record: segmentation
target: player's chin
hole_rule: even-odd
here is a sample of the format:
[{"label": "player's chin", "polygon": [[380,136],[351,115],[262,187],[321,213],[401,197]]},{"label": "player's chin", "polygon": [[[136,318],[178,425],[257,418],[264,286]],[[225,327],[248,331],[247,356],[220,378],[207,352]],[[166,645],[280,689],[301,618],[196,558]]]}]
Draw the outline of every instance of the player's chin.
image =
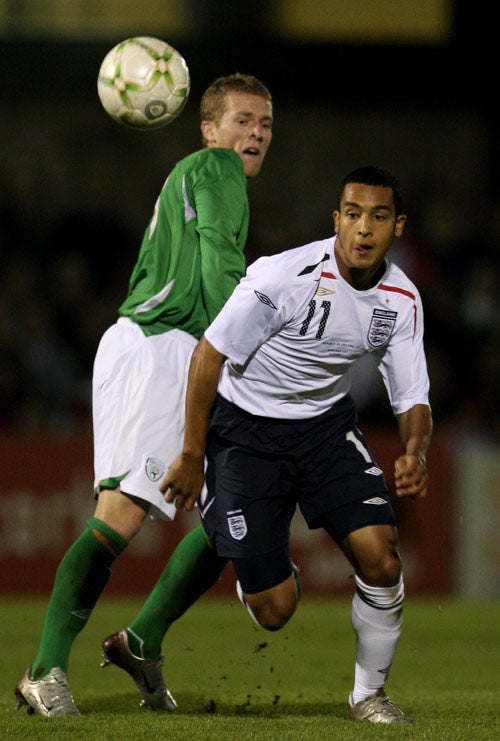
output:
[{"label": "player's chin", "polygon": [[262,158],[256,158],[252,159],[251,156],[245,156],[244,160],[244,170],[246,178],[253,177],[258,175],[261,169],[262,163]]}]

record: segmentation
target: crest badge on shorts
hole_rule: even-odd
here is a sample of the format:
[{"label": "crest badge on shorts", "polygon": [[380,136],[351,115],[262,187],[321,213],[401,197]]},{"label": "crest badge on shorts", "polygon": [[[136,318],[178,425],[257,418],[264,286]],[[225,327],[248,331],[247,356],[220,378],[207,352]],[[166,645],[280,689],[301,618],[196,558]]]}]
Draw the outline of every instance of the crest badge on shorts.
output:
[{"label": "crest badge on shorts", "polygon": [[246,535],[248,531],[247,526],[244,515],[238,514],[242,510],[238,510],[234,512],[229,512],[227,520],[230,534],[234,540],[242,540]]},{"label": "crest badge on shorts", "polygon": [[156,458],[151,457],[146,460],[145,467],[146,474],[149,479],[153,482],[155,482],[162,478],[165,471],[165,465],[161,460]]},{"label": "crest badge on shorts", "polygon": [[393,332],[398,312],[381,309],[374,309],[368,332],[368,342],[373,347],[380,347],[388,342]]}]

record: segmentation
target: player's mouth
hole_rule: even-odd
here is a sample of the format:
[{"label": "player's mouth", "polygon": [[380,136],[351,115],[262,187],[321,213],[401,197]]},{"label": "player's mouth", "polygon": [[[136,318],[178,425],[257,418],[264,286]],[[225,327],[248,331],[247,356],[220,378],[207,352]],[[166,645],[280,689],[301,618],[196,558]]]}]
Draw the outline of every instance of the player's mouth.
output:
[{"label": "player's mouth", "polygon": [[258,148],[252,147],[248,147],[243,150],[243,154],[245,155],[256,156],[260,156],[260,151]]},{"label": "player's mouth", "polygon": [[363,256],[369,253],[373,248],[371,245],[358,244],[354,244],[354,251],[358,254],[362,256]]}]

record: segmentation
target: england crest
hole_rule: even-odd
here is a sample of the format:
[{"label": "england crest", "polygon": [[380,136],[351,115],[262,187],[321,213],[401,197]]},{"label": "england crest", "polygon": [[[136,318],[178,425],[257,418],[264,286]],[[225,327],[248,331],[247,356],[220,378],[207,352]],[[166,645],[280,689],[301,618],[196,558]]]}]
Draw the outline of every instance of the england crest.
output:
[{"label": "england crest", "polygon": [[227,520],[230,534],[234,540],[242,540],[246,536],[247,532],[247,525],[243,514],[236,514],[242,510],[238,510],[234,512],[229,512]]},{"label": "england crest", "polygon": [[386,344],[389,340],[393,332],[397,315],[397,312],[383,309],[374,309],[370,324],[368,331],[368,342],[372,347],[377,348]]}]

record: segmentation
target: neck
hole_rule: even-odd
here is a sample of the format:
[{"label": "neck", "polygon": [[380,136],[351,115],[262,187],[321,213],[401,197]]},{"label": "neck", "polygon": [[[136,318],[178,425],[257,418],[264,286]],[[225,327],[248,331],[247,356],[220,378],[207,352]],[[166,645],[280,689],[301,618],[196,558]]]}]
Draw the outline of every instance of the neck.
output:
[{"label": "neck", "polygon": [[385,262],[383,262],[372,270],[368,269],[367,270],[355,269],[347,269],[348,277],[343,276],[345,280],[357,290],[367,290],[377,285],[385,270]]}]

